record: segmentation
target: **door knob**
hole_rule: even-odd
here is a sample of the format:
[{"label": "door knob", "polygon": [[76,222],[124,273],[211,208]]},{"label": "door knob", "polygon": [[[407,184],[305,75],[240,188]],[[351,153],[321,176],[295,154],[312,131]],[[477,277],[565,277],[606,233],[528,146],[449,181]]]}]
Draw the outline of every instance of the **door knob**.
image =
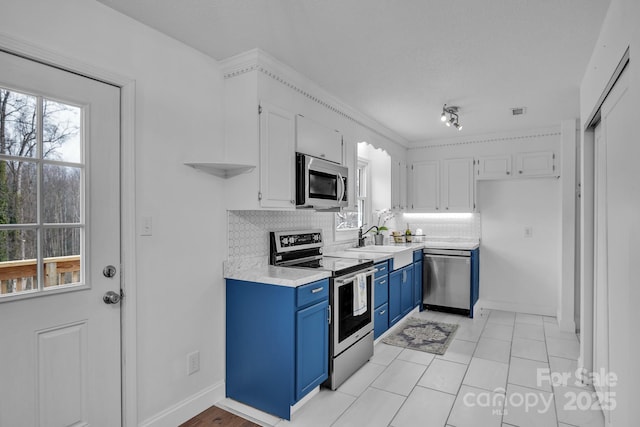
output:
[{"label": "door knob", "polygon": [[104,294],[103,299],[104,303],[107,304],[115,304],[119,303],[121,299],[121,295],[120,294],[113,291],[109,291]]}]

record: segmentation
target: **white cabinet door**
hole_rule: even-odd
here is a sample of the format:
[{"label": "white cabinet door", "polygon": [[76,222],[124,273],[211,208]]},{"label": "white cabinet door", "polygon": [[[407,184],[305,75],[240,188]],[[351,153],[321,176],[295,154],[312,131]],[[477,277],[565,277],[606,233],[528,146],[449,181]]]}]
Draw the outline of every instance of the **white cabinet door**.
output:
[{"label": "white cabinet door", "polygon": [[460,159],[448,159],[443,161],[442,206],[445,212],[472,212],[474,208],[473,158],[462,158]]},{"label": "white cabinet door", "polygon": [[477,179],[504,179],[512,176],[511,163],[511,155],[503,155],[501,156],[480,157],[478,160],[477,173]]},{"label": "white cabinet door", "polygon": [[394,210],[398,210],[400,206],[400,162],[392,158],[391,169],[391,178],[392,182],[391,189],[391,208]]},{"label": "white cabinet door", "polygon": [[391,209],[402,211],[407,210],[407,164],[402,161],[393,159],[391,162]]},{"label": "white cabinet door", "polygon": [[296,115],[296,151],[337,163],[343,164],[342,134],[338,131],[325,126],[301,115]]},{"label": "white cabinet door", "polygon": [[271,208],[280,208],[295,209],[295,204],[294,190],[295,180],[295,118],[294,114],[273,105],[262,103],[260,113],[260,203],[262,207]]},{"label": "white cabinet door", "polygon": [[391,176],[392,180],[391,195],[391,203],[392,209],[402,211],[407,209],[407,166],[405,162],[393,159],[392,164]]},{"label": "white cabinet door", "polygon": [[517,176],[555,176],[555,154],[550,151],[543,152],[516,153],[516,164]]},{"label": "white cabinet door", "polygon": [[440,169],[438,161],[427,161],[415,163],[411,166],[411,210],[421,212],[439,211],[440,187]]},{"label": "white cabinet door", "polygon": [[407,181],[408,168],[405,162],[400,162],[399,169],[399,204],[401,210],[407,210],[408,206],[407,193],[408,192]]}]

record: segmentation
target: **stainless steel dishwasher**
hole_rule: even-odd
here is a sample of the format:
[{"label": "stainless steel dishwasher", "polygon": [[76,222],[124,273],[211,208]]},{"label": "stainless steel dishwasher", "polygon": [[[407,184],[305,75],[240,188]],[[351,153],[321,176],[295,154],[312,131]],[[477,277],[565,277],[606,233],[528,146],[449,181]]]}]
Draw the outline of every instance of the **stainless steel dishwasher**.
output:
[{"label": "stainless steel dishwasher", "polygon": [[471,306],[471,251],[467,250],[441,249],[423,249],[424,260],[423,267],[424,278],[423,285],[423,303],[426,309],[447,311],[469,315]]}]

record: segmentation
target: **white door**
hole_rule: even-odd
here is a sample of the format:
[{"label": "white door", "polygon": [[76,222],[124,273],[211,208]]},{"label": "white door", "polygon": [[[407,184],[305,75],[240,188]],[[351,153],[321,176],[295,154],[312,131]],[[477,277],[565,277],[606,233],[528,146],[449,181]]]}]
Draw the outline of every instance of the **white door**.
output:
[{"label": "white door", "polygon": [[[0,143],[0,426],[121,426],[121,394],[120,303],[106,304],[102,297],[111,290],[115,300],[120,295],[119,88],[4,53],[0,53]],[[111,276],[102,274],[107,265],[115,266]]]},{"label": "white door", "polygon": [[[595,184],[594,199],[595,210],[594,215],[594,225],[595,229],[594,238],[594,308],[593,319],[594,323],[593,354],[594,372],[600,371],[609,372],[609,322],[607,268],[607,233],[606,224],[607,220],[606,197],[606,149],[605,142],[602,136],[602,123],[596,127],[594,134],[595,162],[594,180]],[[608,387],[596,384],[597,392],[604,393],[610,391]]]},{"label": "white door", "polygon": [[[627,416],[632,413],[632,391],[636,384],[632,379],[637,365],[631,348],[629,334],[636,333],[633,326],[636,313],[636,302],[630,300],[633,286],[637,286],[637,278],[632,272],[637,260],[631,257],[631,248],[636,244],[629,232],[630,226],[637,221],[637,210],[632,205],[637,189],[637,180],[628,178],[635,174],[637,169],[637,142],[633,137],[632,131],[635,113],[628,91],[628,80],[629,70],[625,70],[621,75],[603,103],[601,110],[601,122],[595,132],[595,192],[594,309],[594,370],[617,375],[618,379],[615,385],[601,387],[596,384],[596,390],[602,393],[613,392],[616,396],[600,394],[605,397],[605,417],[610,425],[631,425],[635,422]],[[607,400],[614,400],[618,410],[607,411]]]}]

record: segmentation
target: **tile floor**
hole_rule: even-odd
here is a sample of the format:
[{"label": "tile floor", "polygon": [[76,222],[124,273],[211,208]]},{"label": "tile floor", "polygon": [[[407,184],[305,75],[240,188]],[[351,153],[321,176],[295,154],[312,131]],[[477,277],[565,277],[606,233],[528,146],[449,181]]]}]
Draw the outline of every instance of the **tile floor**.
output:
[{"label": "tile floor", "polygon": [[[446,353],[441,356],[378,343],[373,358],[336,391],[322,390],[294,413],[291,421],[281,420],[262,421],[263,425],[318,427],[330,426],[457,427],[547,427],[601,427],[605,423],[592,389],[575,384],[579,344],[576,335],[562,331],[558,327],[555,318],[500,311],[483,310],[475,319],[435,312],[413,313],[417,317],[460,325]],[[571,380],[565,384],[552,384],[548,379],[550,373],[571,373]],[[577,410],[579,405],[587,400],[592,404],[590,410]]]}]

